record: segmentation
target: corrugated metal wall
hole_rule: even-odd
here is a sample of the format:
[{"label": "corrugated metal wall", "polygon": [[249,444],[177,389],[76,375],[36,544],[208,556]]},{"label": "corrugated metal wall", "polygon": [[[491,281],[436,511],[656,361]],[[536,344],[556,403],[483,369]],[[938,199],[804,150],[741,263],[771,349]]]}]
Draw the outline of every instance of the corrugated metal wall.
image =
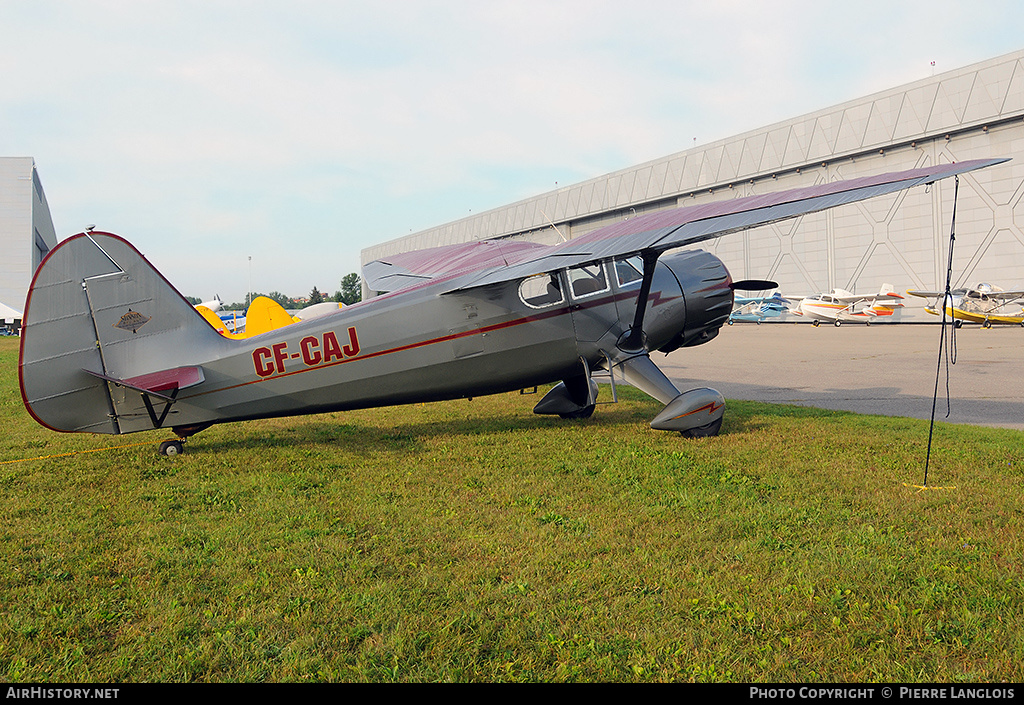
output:
[{"label": "corrugated metal wall", "polygon": [[[986,157],[1015,157],[1013,162],[963,177],[957,208],[957,233],[954,270],[957,285],[986,281],[1006,287],[1024,286],[1024,51],[1020,51],[926,79],[603,176],[368,248],[362,252],[363,263],[397,252],[492,237],[518,237],[551,244],[562,236],[572,237],[647,210],[736,197],[935,163]],[[885,281],[898,288],[941,288],[944,282],[954,183],[944,181],[937,186],[729,236],[708,244],[738,278],[775,278],[787,294],[810,294],[839,287],[853,291],[875,290]]]}]

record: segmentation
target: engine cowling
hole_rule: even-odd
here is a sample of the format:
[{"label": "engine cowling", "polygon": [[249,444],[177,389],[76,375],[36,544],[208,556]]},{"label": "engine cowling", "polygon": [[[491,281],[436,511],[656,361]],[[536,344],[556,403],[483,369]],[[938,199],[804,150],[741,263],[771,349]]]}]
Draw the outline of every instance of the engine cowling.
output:
[{"label": "engine cowling", "polygon": [[659,348],[661,352],[668,353],[682,347],[688,347],[705,343],[714,338],[728,319],[733,307],[734,294],[730,285],[731,277],[723,262],[711,253],[701,250],[692,250],[665,256],[661,259],[670,269],[679,282],[685,302],[685,319],[683,329],[667,343]]}]

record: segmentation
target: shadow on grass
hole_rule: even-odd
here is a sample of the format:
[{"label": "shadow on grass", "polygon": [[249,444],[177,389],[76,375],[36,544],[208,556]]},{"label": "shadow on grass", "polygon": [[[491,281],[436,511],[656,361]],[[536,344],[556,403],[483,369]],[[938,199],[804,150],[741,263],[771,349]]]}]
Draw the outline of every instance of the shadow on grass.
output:
[{"label": "shadow on grass", "polygon": [[758,430],[771,425],[773,419],[847,419],[863,416],[854,412],[839,410],[833,410],[807,406],[736,400],[729,400],[727,403],[726,420],[723,426],[723,433],[740,433]]},{"label": "shadow on grass", "polygon": [[622,425],[643,420],[634,410],[619,409],[597,414],[587,420],[565,420],[555,417],[513,413],[488,414],[483,410],[479,416],[463,418],[393,423],[390,419],[386,427],[365,423],[333,422],[323,419],[294,421],[294,425],[264,430],[256,426],[261,422],[247,422],[248,427],[236,429],[229,437],[198,436],[190,442],[188,453],[237,451],[242,449],[290,447],[321,443],[347,444],[353,448],[368,451],[391,451],[404,448],[411,450],[418,448],[425,440],[447,436],[465,438],[503,433],[541,433],[567,428],[596,428]]},{"label": "shadow on grass", "polygon": [[[616,404],[600,404],[590,419],[566,420],[553,416],[534,415],[528,411],[488,413],[487,408],[481,406],[479,414],[468,414],[462,417],[402,422],[398,417],[401,413],[381,412],[382,425],[375,425],[372,421],[347,422],[341,413],[336,423],[330,417],[296,418],[288,425],[276,424],[260,429],[261,422],[246,422],[228,431],[231,425],[220,428],[220,436],[198,436],[189,446],[189,454],[232,452],[243,450],[297,447],[319,444],[337,444],[358,452],[392,452],[397,450],[418,451],[429,441],[446,436],[462,438],[507,433],[513,434],[562,432],[573,429],[605,430],[620,427],[646,428],[662,407],[657,401],[644,399],[629,399]],[[743,434],[770,426],[773,418],[846,418],[858,416],[851,412],[744,401],[729,401],[721,435]]]}]

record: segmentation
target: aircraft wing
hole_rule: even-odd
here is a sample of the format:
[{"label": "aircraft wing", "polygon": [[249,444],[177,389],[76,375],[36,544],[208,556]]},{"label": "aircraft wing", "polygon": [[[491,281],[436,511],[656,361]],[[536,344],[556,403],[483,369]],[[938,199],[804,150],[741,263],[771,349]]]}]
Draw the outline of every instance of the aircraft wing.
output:
[{"label": "aircraft wing", "polygon": [[[1008,299],[1013,300],[1024,296],[1024,290],[1008,291],[1001,291],[988,291],[984,292],[986,297],[990,299]],[[915,290],[906,290],[908,295],[926,298],[937,298],[943,296],[945,292],[937,291]],[[960,288],[951,291],[951,295],[960,296],[967,294],[969,290]]]},{"label": "aircraft wing", "polygon": [[520,261],[526,253],[548,250],[548,246],[524,241],[502,240],[483,240],[401,253],[367,263],[362,269],[363,279],[370,290],[381,292],[388,292],[414,285],[428,283],[437,278],[457,276],[464,273],[505,266],[514,261]]},{"label": "aircraft wing", "polygon": [[890,299],[901,299],[905,297],[894,293],[874,293],[876,294],[841,296],[834,296],[833,298],[840,303],[849,304],[856,304],[862,302],[871,302],[880,301],[885,302]]},{"label": "aircraft wing", "polygon": [[791,302],[786,298],[777,293],[768,296],[750,297],[746,297],[738,295],[734,296],[734,303],[738,305],[742,304],[765,303],[770,303],[787,304]]},{"label": "aircraft wing", "polygon": [[[1009,159],[986,159],[959,162],[823,184],[790,190],[650,213],[604,227],[557,245],[522,248],[496,261],[480,262],[457,273],[445,265],[446,274],[455,274],[443,294],[503,282],[614,257],[629,256],[646,250],[659,252],[700,242],[735,232],[895,192],[1004,162]],[[419,258],[429,260],[446,248],[436,248],[389,259],[391,268],[411,261],[418,266],[405,268],[414,278],[403,280],[407,283],[426,280],[429,267],[422,267]],[[490,248],[500,240],[469,243],[472,250],[487,243]],[[372,273],[384,271],[376,262],[366,266]],[[451,246],[453,253],[466,254],[455,246]]]}]

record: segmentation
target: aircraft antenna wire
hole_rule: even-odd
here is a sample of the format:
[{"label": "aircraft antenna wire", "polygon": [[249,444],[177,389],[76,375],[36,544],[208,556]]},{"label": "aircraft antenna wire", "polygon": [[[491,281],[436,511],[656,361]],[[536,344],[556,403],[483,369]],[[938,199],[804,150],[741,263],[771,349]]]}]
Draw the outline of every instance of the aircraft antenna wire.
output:
[{"label": "aircraft antenna wire", "polygon": [[950,365],[956,365],[956,332],[955,320],[951,319],[949,323],[950,334],[947,342],[945,334],[947,326],[947,311],[951,303],[951,285],[955,239],[955,223],[959,184],[959,176],[954,176],[954,191],[945,288],[941,315],[939,349],[927,447],[923,487],[927,487],[928,473],[931,453],[940,376],[945,362],[946,380],[945,380],[947,408],[946,417],[948,418],[951,411],[949,382],[950,374]]},{"label": "aircraft antenna wire", "polygon": [[549,216],[541,208],[540,211],[551,227],[559,236],[564,243],[569,241]]}]

